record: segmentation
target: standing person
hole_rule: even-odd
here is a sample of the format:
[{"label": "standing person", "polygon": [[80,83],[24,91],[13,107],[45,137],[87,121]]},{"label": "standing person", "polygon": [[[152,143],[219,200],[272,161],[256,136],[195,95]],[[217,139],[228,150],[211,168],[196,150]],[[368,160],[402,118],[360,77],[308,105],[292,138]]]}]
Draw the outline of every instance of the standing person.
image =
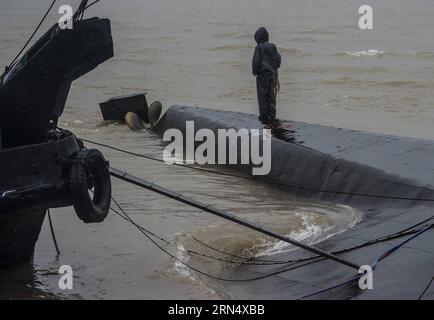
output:
[{"label": "standing person", "polygon": [[278,70],[281,65],[281,56],[278,52],[275,44],[269,42],[269,34],[265,27],[261,27],[256,32],[254,37],[257,43],[252,62],[253,75],[256,75],[258,101],[259,107],[259,120],[264,124],[270,124],[276,121],[276,96],[279,90]]}]

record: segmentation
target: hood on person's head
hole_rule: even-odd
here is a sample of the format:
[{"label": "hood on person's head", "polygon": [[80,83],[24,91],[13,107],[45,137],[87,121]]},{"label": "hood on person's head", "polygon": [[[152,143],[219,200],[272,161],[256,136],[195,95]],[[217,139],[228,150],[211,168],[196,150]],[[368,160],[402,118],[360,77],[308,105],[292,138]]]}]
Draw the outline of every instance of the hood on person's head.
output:
[{"label": "hood on person's head", "polygon": [[265,27],[260,27],[256,32],[254,37],[256,41],[258,44],[262,43],[270,41],[269,40],[269,34]]}]

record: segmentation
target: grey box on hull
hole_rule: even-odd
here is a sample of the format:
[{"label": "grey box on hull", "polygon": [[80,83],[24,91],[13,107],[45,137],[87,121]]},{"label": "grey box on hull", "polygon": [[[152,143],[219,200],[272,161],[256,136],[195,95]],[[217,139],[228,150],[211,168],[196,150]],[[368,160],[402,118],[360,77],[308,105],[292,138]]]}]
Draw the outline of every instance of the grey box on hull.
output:
[{"label": "grey box on hull", "polygon": [[102,115],[104,120],[113,120],[124,121],[125,115],[129,112],[133,112],[137,114],[146,122],[148,122],[148,106],[145,93],[141,93],[135,94],[113,97],[108,100],[104,102],[100,103],[100,107]]}]

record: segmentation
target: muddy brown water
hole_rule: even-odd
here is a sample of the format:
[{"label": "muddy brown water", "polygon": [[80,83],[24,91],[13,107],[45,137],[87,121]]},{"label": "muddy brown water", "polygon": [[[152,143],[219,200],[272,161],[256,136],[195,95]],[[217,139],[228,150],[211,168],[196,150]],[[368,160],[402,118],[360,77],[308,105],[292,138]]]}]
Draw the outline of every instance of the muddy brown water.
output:
[{"label": "muddy brown water", "polygon": [[[357,28],[358,1],[334,0],[321,3],[309,0],[235,1],[190,0],[172,1],[167,0],[127,1],[104,0],[88,13],[112,19],[116,57],[74,83],[60,125],[83,137],[161,158],[163,149],[160,138],[147,131],[133,132],[121,125],[100,126],[98,103],[111,96],[146,91],[150,102],[159,99],[166,108],[173,104],[190,104],[253,113],[257,111],[254,80],[249,69],[254,46],[252,35],[259,25],[268,27],[283,56],[283,66],[280,74],[283,93],[279,97],[279,116],[283,118],[398,135],[433,138],[434,103],[432,97],[434,51],[432,41],[434,7],[430,0],[402,1],[370,1],[374,8],[375,30],[364,33]],[[136,229],[113,213],[101,225],[83,225],[70,208],[52,211],[56,233],[62,254],[57,258],[46,220],[37,245],[33,267],[2,271],[0,278],[0,298],[136,299],[227,298],[224,287],[187,269],[160,251]],[[361,214],[348,207],[297,199],[264,184],[198,172],[137,158],[101,148],[112,165],[311,244],[342,231],[359,221]],[[230,277],[234,265],[188,254],[187,249],[228,259],[227,255],[218,255],[197,243],[194,238],[232,254],[265,258],[292,248],[207,214],[118,181],[113,180],[114,196],[137,223],[171,241],[166,249],[183,261],[214,275]],[[0,1],[0,64],[5,66],[18,50],[39,20],[49,1]],[[58,268],[66,263],[74,269],[74,290],[64,292],[58,288]],[[52,13],[42,29],[46,28],[59,17]]]}]

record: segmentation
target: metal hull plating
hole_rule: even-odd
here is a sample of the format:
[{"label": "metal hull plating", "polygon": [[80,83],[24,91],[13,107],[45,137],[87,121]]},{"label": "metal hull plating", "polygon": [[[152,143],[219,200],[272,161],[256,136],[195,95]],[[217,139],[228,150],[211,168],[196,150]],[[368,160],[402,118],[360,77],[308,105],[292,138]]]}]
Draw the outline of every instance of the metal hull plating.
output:
[{"label": "metal hull plating", "polygon": [[[270,286],[270,278],[242,285],[228,285],[224,288],[229,295],[240,296],[254,296],[258,299],[299,299],[310,293],[317,293],[311,299],[418,299],[432,278],[434,267],[434,183],[434,145],[432,141],[384,135],[289,121],[296,132],[296,140],[304,143],[289,143],[272,138],[272,164],[270,174],[259,179],[300,197],[323,200],[355,208],[364,214],[364,221],[352,228],[321,243],[317,247],[328,252],[334,252],[353,247],[358,248],[342,252],[339,256],[361,265],[370,265],[386,252],[407,240],[399,249],[380,262],[374,272],[374,290],[361,290],[354,282],[330,290],[331,286],[342,283],[358,274],[330,260],[323,260],[303,266],[297,266],[274,277],[275,282]],[[172,106],[156,127],[159,132],[174,128],[184,131],[186,121],[195,121],[195,129],[208,128],[215,132],[219,129],[234,128],[258,129],[260,125],[255,115],[184,106]],[[309,256],[305,251],[296,250],[271,257],[281,261],[303,259]],[[413,228],[427,228],[426,232],[416,235],[413,239],[410,235],[387,239],[391,236]],[[257,276],[256,268],[246,266],[233,278],[249,278]],[[252,170],[250,165],[231,165],[233,169],[249,174]],[[425,292],[425,299],[434,299],[434,287]],[[262,268],[265,274],[275,272],[275,266]],[[366,245],[366,242],[386,238]]]}]

